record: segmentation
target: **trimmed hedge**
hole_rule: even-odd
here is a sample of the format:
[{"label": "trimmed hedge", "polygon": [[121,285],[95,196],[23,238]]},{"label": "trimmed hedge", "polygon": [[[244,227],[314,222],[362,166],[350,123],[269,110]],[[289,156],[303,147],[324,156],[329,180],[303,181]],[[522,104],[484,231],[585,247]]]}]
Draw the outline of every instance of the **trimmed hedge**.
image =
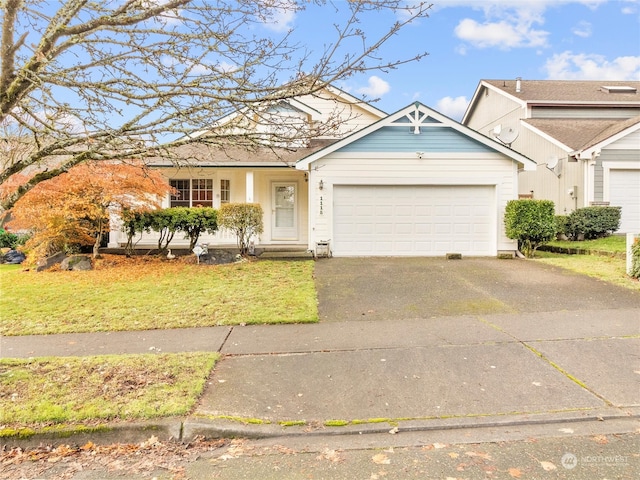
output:
[{"label": "trimmed hedge", "polygon": [[571,240],[577,240],[583,238],[586,240],[599,238],[607,236],[618,230],[620,226],[621,207],[598,206],[586,207],[577,209],[567,216],[564,234]]},{"label": "trimmed hedge", "polygon": [[526,257],[532,257],[539,246],[551,240],[555,237],[556,233],[555,207],[553,202],[548,200],[541,200],[524,199],[520,200],[512,200],[507,203],[505,213],[505,226],[507,238],[517,239],[519,248]]},{"label": "trimmed hedge", "polygon": [[214,208],[208,207],[174,207],[165,209],[144,211],[123,211],[123,230],[127,235],[128,240],[125,248],[126,254],[131,254],[133,249],[133,239],[138,233],[155,231],[159,233],[158,250],[164,253],[177,232],[183,232],[190,241],[189,249],[192,250],[196,245],[200,235],[205,232],[214,233],[218,228],[217,218],[218,212]]}]

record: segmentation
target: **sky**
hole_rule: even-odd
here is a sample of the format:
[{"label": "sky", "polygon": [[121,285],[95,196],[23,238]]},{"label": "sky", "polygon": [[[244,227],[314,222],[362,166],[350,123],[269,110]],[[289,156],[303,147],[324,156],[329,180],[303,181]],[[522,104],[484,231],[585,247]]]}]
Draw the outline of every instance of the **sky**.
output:
[{"label": "sky", "polygon": [[[384,45],[380,53],[384,58],[402,53],[409,56],[425,51],[429,54],[420,61],[400,66],[390,72],[370,72],[352,77],[336,86],[356,96],[380,100],[372,104],[389,114],[418,101],[456,120],[460,120],[481,79],[564,80],[640,80],[640,0],[434,0],[429,16],[406,27]],[[322,31],[330,32],[336,13],[327,7],[323,12],[285,12],[267,27],[276,30],[286,28],[294,29],[309,49],[321,49],[326,38]],[[376,31],[378,21],[374,15],[361,26],[366,31]],[[379,16],[380,23],[389,19]]]}]

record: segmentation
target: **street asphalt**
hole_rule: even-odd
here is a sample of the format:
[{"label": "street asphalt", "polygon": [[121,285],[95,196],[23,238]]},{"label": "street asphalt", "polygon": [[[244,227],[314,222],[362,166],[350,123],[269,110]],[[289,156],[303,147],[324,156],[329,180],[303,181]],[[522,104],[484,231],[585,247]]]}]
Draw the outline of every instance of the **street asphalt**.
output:
[{"label": "street asphalt", "polygon": [[149,427],[161,435],[188,440],[200,436],[211,438],[226,436],[257,438],[310,437],[316,435],[403,434],[482,428],[520,429],[529,425],[615,423],[620,431],[634,432],[640,424],[640,293],[535,262],[481,258],[453,260],[422,258],[329,258],[315,263],[321,322],[315,324],[218,327],[175,330],[54,335],[0,338],[1,358],[162,352],[215,351],[223,353],[193,414],[185,418],[117,429],[120,442],[149,437]]}]

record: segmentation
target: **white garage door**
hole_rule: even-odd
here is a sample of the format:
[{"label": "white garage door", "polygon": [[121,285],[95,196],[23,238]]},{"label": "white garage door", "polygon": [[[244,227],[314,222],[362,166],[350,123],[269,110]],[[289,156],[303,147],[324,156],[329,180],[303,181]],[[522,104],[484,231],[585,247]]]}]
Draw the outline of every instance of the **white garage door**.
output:
[{"label": "white garage door", "polygon": [[457,253],[480,256],[496,254],[495,226],[496,222],[494,186],[334,186],[334,237],[331,243],[333,254],[337,256],[429,256]]},{"label": "white garage door", "polygon": [[610,179],[609,183],[610,187],[609,194],[610,206],[622,206],[621,223],[618,233],[635,233],[640,232],[640,170],[624,170],[612,169],[610,172]]}]

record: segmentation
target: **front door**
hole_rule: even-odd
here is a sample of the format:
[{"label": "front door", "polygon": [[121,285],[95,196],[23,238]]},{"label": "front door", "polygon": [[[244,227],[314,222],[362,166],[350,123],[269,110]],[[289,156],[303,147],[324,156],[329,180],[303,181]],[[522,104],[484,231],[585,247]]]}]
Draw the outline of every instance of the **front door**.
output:
[{"label": "front door", "polygon": [[273,205],[272,214],[272,240],[298,240],[297,221],[297,185],[294,183],[273,183],[272,198]]}]

